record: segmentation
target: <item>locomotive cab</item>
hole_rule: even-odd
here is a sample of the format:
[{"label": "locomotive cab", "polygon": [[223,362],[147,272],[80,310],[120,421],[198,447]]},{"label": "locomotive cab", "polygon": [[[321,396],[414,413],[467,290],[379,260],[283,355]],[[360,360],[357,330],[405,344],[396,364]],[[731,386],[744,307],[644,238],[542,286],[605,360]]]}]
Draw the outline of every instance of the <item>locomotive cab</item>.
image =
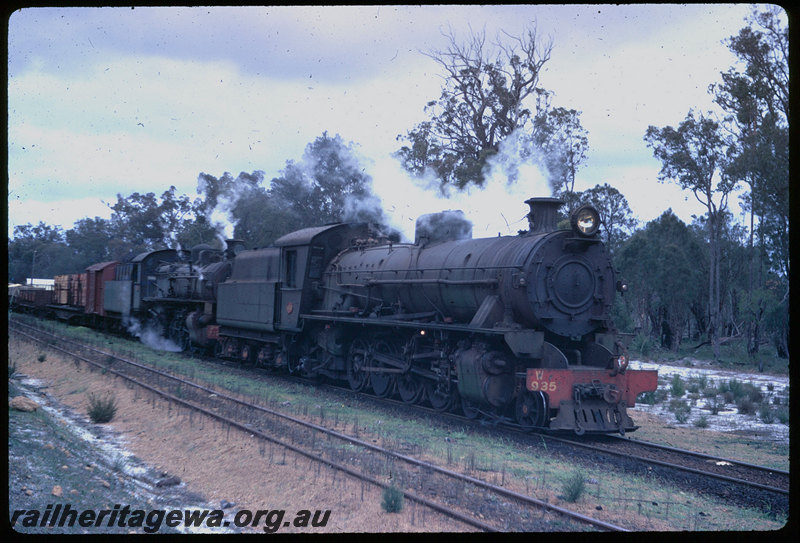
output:
[{"label": "locomotive cab", "polygon": [[369,230],[366,224],[336,224],[296,231],[279,238],[272,247],[237,253],[230,279],[219,285],[217,313],[219,351],[223,356],[264,365],[286,366],[290,359],[297,363],[296,345],[281,345],[287,337],[296,338],[304,329],[303,315],[314,312],[320,301],[319,291],[326,265],[339,252],[352,244],[355,239],[369,238]]}]

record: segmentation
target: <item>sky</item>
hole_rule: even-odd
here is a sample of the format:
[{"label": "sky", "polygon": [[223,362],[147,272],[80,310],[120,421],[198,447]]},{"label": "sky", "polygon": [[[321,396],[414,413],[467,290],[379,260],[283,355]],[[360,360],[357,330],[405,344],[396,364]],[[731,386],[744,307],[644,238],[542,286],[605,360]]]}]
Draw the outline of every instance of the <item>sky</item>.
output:
[{"label": "sky", "polygon": [[288,160],[299,160],[308,144],[326,132],[354,144],[388,213],[404,233],[419,213],[462,208],[475,223],[474,234],[516,233],[527,210],[523,199],[551,194],[538,169],[526,166],[519,184],[507,187],[502,171],[493,176],[486,190],[474,190],[446,201],[414,183],[391,155],[403,144],[396,139],[426,118],[423,106],[441,95],[442,68],[423,53],[446,49],[448,28],[460,39],[484,30],[488,40],[534,28],[543,40],[552,39],[552,54],[539,78],[541,86],[553,92],[552,106],[578,110],[589,139],[588,158],[576,175],[576,191],[607,183],[620,191],[641,223],[654,219],[670,208],[687,223],[706,211],[690,192],[657,180],[661,165],[643,139],[647,126],[677,126],[690,111],[718,111],[707,88],[738,61],[723,42],[748,24],[749,4],[430,6],[118,8],[24,8],[8,17],[8,230],[11,237],[14,226],[41,221],[67,229],[84,216],[109,218],[117,194],[162,193],[174,184],[178,193],[196,197],[198,175],[263,171],[267,180],[279,175]]}]

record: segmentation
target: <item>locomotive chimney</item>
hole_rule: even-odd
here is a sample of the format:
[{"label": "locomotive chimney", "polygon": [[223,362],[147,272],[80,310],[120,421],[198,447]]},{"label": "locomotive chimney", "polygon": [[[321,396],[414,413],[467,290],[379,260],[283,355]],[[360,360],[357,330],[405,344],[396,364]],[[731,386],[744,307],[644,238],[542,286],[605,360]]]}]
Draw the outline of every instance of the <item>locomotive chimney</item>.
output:
[{"label": "locomotive chimney", "polygon": [[244,241],[239,239],[225,239],[225,256],[227,259],[231,259],[235,257],[235,255],[245,249]]},{"label": "locomotive chimney", "polygon": [[529,231],[532,233],[542,233],[556,230],[558,208],[565,203],[561,200],[556,198],[540,197],[535,197],[524,201],[530,206],[530,211],[527,216],[529,224]]}]

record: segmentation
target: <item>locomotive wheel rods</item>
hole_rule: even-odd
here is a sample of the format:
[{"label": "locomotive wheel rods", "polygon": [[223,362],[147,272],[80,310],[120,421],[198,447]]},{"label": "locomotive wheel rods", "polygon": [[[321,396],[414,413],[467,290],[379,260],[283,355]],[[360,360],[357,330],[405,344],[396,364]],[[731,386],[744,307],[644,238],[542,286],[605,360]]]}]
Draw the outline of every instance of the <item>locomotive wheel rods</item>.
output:
[{"label": "locomotive wheel rods", "polygon": [[356,338],[352,343],[350,347],[346,363],[346,367],[347,379],[351,389],[357,392],[362,391],[366,386],[369,375],[361,369],[366,366],[366,360],[369,355],[369,346],[364,340]]},{"label": "locomotive wheel rods", "polygon": [[480,414],[480,407],[477,403],[462,397],[461,400],[461,404],[462,410],[467,418],[472,419],[477,419]]},{"label": "locomotive wheel rods", "polygon": [[[370,372],[370,383],[376,396],[383,398],[391,396],[394,393],[396,384],[396,374],[392,373],[374,372]],[[396,347],[390,342],[383,340],[376,340],[372,346],[372,352],[390,355],[396,355],[398,351]],[[381,361],[373,359],[371,363],[377,367],[391,367]]]}]

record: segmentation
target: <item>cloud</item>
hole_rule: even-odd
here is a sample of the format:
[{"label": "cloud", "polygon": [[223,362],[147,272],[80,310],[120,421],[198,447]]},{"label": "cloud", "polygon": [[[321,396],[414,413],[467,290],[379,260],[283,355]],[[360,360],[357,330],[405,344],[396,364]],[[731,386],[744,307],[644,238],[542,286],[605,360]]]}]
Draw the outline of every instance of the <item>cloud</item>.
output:
[{"label": "cloud", "polygon": [[[372,80],[357,88],[340,85],[316,85],[300,88],[292,82],[243,74],[229,63],[176,61],[171,59],[125,57],[95,68],[88,77],[66,74],[56,75],[32,72],[18,76],[10,83],[9,154],[12,187],[23,195],[52,198],[95,192],[101,186],[114,188],[106,192],[164,190],[172,183],[191,193],[199,171],[214,173],[263,170],[275,175],[288,159],[300,156],[306,144],[326,131],[342,134],[345,139],[363,141],[370,152],[389,152],[396,146],[395,137],[408,126],[408,119],[421,110],[422,97],[436,87],[417,83],[418,96],[407,89],[414,88],[413,79]],[[37,190],[57,180],[65,188],[43,194]]]},{"label": "cloud", "polygon": [[101,201],[94,197],[66,199],[46,202],[34,199],[19,200],[12,192],[8,199],[8,233],[9,237],[13,234],[14,226],[28,224],[37,225],[40,221],[52,226],[58,226],[65,230],[71,229],[78,220],[88,217],[92,218],[97,217],[109,219],[112,211]]}]

